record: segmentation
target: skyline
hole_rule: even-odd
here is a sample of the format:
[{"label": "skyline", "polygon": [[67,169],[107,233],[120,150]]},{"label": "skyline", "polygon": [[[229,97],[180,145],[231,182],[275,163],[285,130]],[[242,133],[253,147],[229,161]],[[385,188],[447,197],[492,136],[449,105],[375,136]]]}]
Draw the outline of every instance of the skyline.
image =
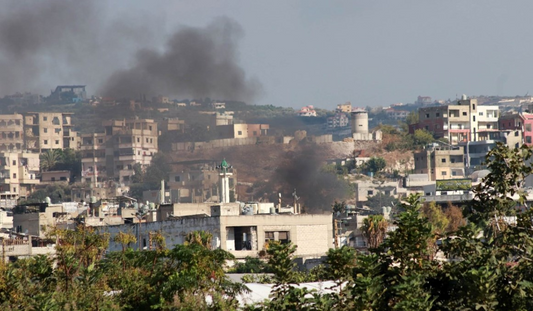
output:
[{"label": "skyline", "polygon": [[[69,49],[69,42],[58,41],[56,48],[38,51],[34,64],[40,74],[25,73],[36,81],[34,89],[22,89],[23,84],[10,87],[3,95],[26,91],[37,91],[46,96],[49,90],[60,84],[87,84],[92,95],[101,85],[102,78],[117,70],[131,68],[137,51],[148,48],[161,51],[170,37],[181,27],[205,28],[222,15],[238,24],[243,31],[236,44],[236,62],[248,79],[259,81],[262,86],[262,94],[249,101],[250,104],[267,104],[297,108],[308,105],[332,110],[336,105],[349,101],[355,106],[386,106],[400,102],[414,102],[419,95],[446,100],[462,95],[523,95],[531,91],[527,78],[533,67],[528,61],[528,32],[533,26],[528,24],[528,13],[533,8],[533,4],[522,0],[509,4],[496,1],[480,1],[435,3],[415,1],[369,3],[346,1],[331,2],[309,1],[254,3],[243,1],[202,1],[192,2],[163,0],[154,6],[147,3],[119,1],[112,4],[96,1],[94,7],[81,7],[88,12],[83,16],[96,17],[106,24],[89,36],[105,36],[108,29],[121,30],[117,49],[108,49],[100,37],[92,43],[98,64],[91,59],[82,64],[88,73],[77,70],[77,64],[67,63],[77,58],[57,48]],[[2,59],[11,61],[14,57],[0,52]],[[26,83],[32,82],[23,76],[20,80]],[[93,25],[91,18],[87,18],[87,25]],[[112,71],[109,64],[116,66]]]}]

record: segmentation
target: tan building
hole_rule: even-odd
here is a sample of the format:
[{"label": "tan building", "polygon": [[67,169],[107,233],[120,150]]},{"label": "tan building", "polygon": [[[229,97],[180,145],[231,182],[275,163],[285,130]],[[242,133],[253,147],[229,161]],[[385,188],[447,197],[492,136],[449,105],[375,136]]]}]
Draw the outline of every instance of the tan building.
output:
[{"label": "tan building", "polygon": [[71,172],[67,170],[63,170],[59,171],[49,171],[41,172],[41,183],[51,183],[60,182],[69,183],[71,174]]},{"label": "tan building", "polygon": [[0,154],[0,192],[2,196],[7,198],[9,196],[14,199],[25,198],[32,193],[36,185],[40,182],[37,176],[39,172],[40,168],[39,154],[35,153],[19,152],[4,152]]},{"label": "tan building", "polygon": [[35,203],[30,205],[18,206],[13,209],[13,227],[17,233],[25,233],[26,235],[35,236],[42,238],[46,237],[46,233],[54,226],[66,223],[68,217],[62,204]]},{"label": "tan building", "polygon": [[131,178],[134,174],[133,166],[138,163],[144,168],[151,164],[152,158],[158,151],[158,128],[157,124],[154,120],[146,119],[141,120],[135,119],[133,120],[116,120],[102,122],[106,133],[100,133],[86,134],[81,136],[82,165],[82,180],[88,183],[94,187],[105,187],[107,181],[113,181],[117,183],[127,185],[131,182]]},{"label": "tan building", "polygon": [[264,136],[268,136],[269,124],[232,124],[228,125],[217,126],[217,130],[219,133],[219,138],[247,138]]},{"label": "tan building", "polygon": [[69,148],[79,150],[79,142],[78,133],[73,131],[72,118],[72,113],[52,113],[40,112],[36,113],[30,112],[24,114],[24,129],[25,149],[36,152],[42,152],[43,150],[56,149],[62,149]]},{"label": "tan building", "polygon": [[352,111],[352,106],[351,102],[347,102],[344,104],[338,104],[336,110],[336,112],[343,113],[351,113]]},{"label": "tan building", "polygon": [[23,116],[20,114],[11,114],[9,115],[0,115],[0,151],[19,151],[23,149],[24,143],[24,139]]},{"label": "tan building", "polygon": [[[111,233],[109,251],[121,250],[121,246],[113,241],[113,236],[120,232],[129,232],[136,235],[142,248],[148,249],[153,246],[150,243],[150,232],[162,231],[166,239],[167,248],[172,248],[185,242],[186,234],[193,231],[201,230],[210,231],[213,235],[212,247],[226,250],[232,253],[237,259],[243,259],[248,256],[257,257],[259,252],[264,251],[269,241],[276,240],[284,242],[292,241],[298,247],[295,255],[304,259],[318,258],[325,255],[328,250],[333,246],[333,222],[331,214],[316,215],[300,214],[265,214],[255,213],[247,215],[243,214],[238,204],[211,205],[211,216],[184,216],[171,220],[144,223],[102,227],[101,230]],[[132,245],[135,249],[139,245]]]},{"label": "tan building", "polygon": [[429,178],[431,181],[447,179],[456,179],[465,177],[464,151],[462,147],[438,146],[440,147],[432,147],[420,152],[414,153],[415,161],[415,174],[428,174]]}]

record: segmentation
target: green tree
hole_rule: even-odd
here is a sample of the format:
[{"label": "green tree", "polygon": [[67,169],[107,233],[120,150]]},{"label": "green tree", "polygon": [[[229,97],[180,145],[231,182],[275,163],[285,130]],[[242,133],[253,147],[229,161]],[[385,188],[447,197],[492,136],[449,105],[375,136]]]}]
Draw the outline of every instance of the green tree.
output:
[{"label": "green tree", "polygon": [[435,232],[440,235],[445,234],[449,224],[449,220],[445,214],[439,206],[433,201],[433,202],[423,204],[421,210],[422,214],[426,217],[433,227]]},{"label": "green tree", "polygon": [[413,136],[415,146],[425,146],[431,143],[435,140],[432,133],[424,129],[416,129]]},{"label": "green tree", "polygon": [[418,111],[412,111],[407,115],[406,119],[406,123],[409,125],[415,124],[419,122],[419,116]]},{"label": "green tree", "polygon": [[375,174],[379,172],[385,168],[386,166],[386,161],[381,157],[371,157],[368,161],[363,164],[362,167],[363,171],[368,172]]}]

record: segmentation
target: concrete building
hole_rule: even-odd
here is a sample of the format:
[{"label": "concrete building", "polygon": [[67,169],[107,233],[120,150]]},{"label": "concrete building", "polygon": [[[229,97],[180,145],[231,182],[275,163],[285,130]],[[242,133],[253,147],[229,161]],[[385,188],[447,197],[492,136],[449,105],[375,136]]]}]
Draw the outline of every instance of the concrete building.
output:
[{"label": "concrete building", "polygon": [[81,136],[82,168],[82,180],[94,187],[104,187],[107,181],[113,181],[117,183],[127,185],[131,183],[131,178],[134,174],[133,166],[138,163],[145,168],[151,163],[153,155],[158,152],[158,130],[157,123],[150,119],[134,119],[132,120],[116,120],[103,122],[105,133],[99,133],[85,134]]},{"label": "concrete building", "polygon": [[61,85],[57,86],[55,90],[51,92],[49,100],[56,101],[65,101],[74,103],[76,102],[80,102],[86,99],[87,97],[85,85]]},{"label": "concrete building", "polygon": [[305,117],[316,117],[317,115],[316,110],[315,110],[313,105],[309,105],[301,108],[297,113],[298,116]]},{"label": "concrete building", "polygon": [[[193,166],[189,165],[183,165],[182,169],[175,172],[169,173],[169,180],[168,184],[170,191],[176,191],[178,195],[171,195],[174,202],[186,203],[219,202],[221,198],[220,186],[221,177],[214,163],[205,163]],[[233,168],[227,168],[227,171],[232,174],[227,176],[228,180],[227,182],[230,198],[237,199],[237,195],[235,189],[235,185],[237,185],[237,170]]]},{"label": "concrete building", "polygon": [[39,174],[40,168],[39,154],[24,152],[4,152],[0,154],[0,193],[6,198],[16,199],[25,198],[32,193],[36,185],[40,182],[37,176]]},{"label": "concrete building", "polygon": [[523,137],[523,143],[529,146],[533,146],[533,113],[512,113],[510,114],[502,115],[499,119],[499,128],[502,130],[516,130],[520,131]]},{"label": "concrete building", "polygon": [[30,236],[34,236],[42,238],[45,238],[47,233],[53,226],[67,223],[69,217],[62,204],[35,203],[32,204],[17,206],[13,209],[13,228],[18,233],[23,233]]},{"label": "concrete building", "polygon": [[23,150],[24,144],[24,127],[23,116],[20,114],[9,114],[7,115],[0,115],[0,151],[19,151]]},{"label": "concrete building", "polygon": [[347,102],[344,104],[338,104],[336,110],[337,113],[348,113],[348,114],[352,112],[352,106],[351,102]]},{"label": "concrete building", "polygon": [[70,182],[71,172],[67,170],[61,170],[59,171],[49,171],[41,172],[41,183],[47,184],[48,183],[63,182],[68,184]]},{"label": "concrete building", "polygon": [[233,138],[247,138],[264,136],[268,136],[269,124],[231,124],[229,125],[225,125],[217,126],[216,128],[220,139]]},{"label": "concrete building", "polygon": [[463,148],[456,146],[452,147],[448,146],[432,146],[414,154],[415,162],[415,174],[428,174],[431,181],[446,179],[451,179],[464,178],[465,173]]},{"label": "concrete building", "polygon": [[[372,197],[379,193],[399,198],[405,194],[405,189],[402,189],[400,183],[396,181],[382,181],[382,182],[375,180],[362,181],[355,181],[355,192],[356,204],[360,207],[362,207],[368,199],[368,197]],[[384,202],[382,203],[390,205],[390,202]]]},{"label": "concrete building", "polygon": [[402,120],[406,119],[407,115],[409,115],[410,112],[405,110],[397,110],[393,108],[390,108],[385,110],[386,115],[391,119],[398,120]]},{"label": "concrete building", "polygon": [[158,126],[162,133],[173,132],[184,132],[185,125],[185,121],[178,118],[164,118],[158,125]]},{"label": "concrete building", "polygon": [[211,206],[211,216],[185,216],[178,219],[136,224],[103,227],[102,230],[111,234],[109,251],[121,250],[121,245],[113,241],[113,236],[120,232],[125,232],[133,234],[138,238],[139,245],[130,245],[135,248],[141,247],[145,249],[151,248],[151,233],[161,232],[166,239],[166,246],[172,249],[175,245],[184,244],[187,233],[199,230],[207,231],[213,234],[212,247],[226,250],[233,254],[237,259],[243,259],[248,256],[257,258],[259,251],[264,251],[269,241],[276,240],[284,242],[290,241],[298,246],[296,256],[306,259],[322,258],[333,245],[333,227],[331,214],[318,215],[270,214],[256,214],[244,215],[238,205],[232,204],[228,206],[222,204]]},{"label": "concrete building", "polygon": [[473,141],[478,141],[492,139],[498,136],[498,106],[477,106],[477,99],[468,99],[463,95],[463,99],[459,100],[453,105],[426,107],[419,109],[419,123],[410,127],[411,134],[417,129],[424,129],[433,133],[436,138],[447,138],[451,144],[456,144],[460,142]]},{"label": "concrete building", "polygon": [[24,131],[25,149],[36,152],[42,152],[43,150],[56,149],[61,149],[70,148],[75,150],[79,149],[79,136],[77,132],[73,131],[72,117],[72,113],[54,113],[40,112],[36,113],[30,112],[24,114]]},{"label": "concrete building", "polygon": [[327,118],[327,124],[328,128],[336,128],[345,127],[349,126],[350,122],[350,120],[346,114],[344,113],[337,113],[333,116]]}]

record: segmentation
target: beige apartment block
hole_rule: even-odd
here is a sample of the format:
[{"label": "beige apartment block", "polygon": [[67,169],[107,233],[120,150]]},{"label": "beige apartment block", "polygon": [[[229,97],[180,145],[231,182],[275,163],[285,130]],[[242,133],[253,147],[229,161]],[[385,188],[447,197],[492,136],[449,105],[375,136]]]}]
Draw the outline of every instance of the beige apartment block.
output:
[{"label": "beige apartment block", "polygon": [[20,114],[9,114],[7,115],[0,115],[0,151],[21,151],[24,145],[24,141],[23,116]]},{"label": "beige apartment block", "polygon": [[43,112],[30,112],[24,114],[24,129],[25,149],[40,153],[44,150],[72,148],[77,150],[79,146],[78,133],[72,130],[72,113],[50,112],[51,113]]},{"label": "beige apartment block", "polygon": [[33,192],[35,186],[40,182],[37,176],[39,172],[39,154],[35,153],[21,152],[4,152],[0,154],[0,191],[2,197],[21,198],[25,198]]},{"label": "beige apartment block", "polygon": [[462,147],[450,147],[448,146],[444,147],[440,146],[438,147],[433,147],[414,154],[415,160],[415,174],[428,174],[431,181],[447,179],[465,178],[464,152]]},{"label": "beige apartment block", "polygon": [[113,181],[117,183],[127,185],[131,182],[131,178],[134,174],[134,165],[138,163],[144,168],[151,164],[152,158],[158,151],[158,128],[157,124],[154,120],[146,119],[136,119],[132,120],[116,120],[103,122],[104,133],[99,133],[85,134],[81,136],[82,166],[82,180],[88,183],[93,187],[105,187],[107,181]]}]

